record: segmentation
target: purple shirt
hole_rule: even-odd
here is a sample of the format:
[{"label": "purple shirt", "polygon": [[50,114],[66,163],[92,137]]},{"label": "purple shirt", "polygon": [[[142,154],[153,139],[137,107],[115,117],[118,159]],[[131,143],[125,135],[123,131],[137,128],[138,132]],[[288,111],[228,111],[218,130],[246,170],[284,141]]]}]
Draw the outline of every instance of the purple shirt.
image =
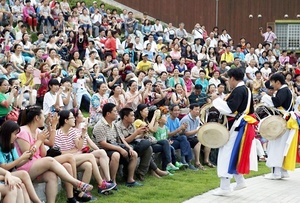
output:
[{"label": "purple shirt", "polygon": [[271,43],[273,43],[274,40],[278,38],[277,37],[274,32],[270,31],[271,32],[266,32],[263,34],[264,38],[264,41]]}]

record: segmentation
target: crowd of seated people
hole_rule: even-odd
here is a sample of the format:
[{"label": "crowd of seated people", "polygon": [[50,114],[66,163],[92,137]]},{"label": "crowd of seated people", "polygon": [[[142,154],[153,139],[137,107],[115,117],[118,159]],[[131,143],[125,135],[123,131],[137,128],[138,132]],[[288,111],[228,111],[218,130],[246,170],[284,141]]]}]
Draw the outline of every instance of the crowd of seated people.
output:
[{"label": "crowd of seated people", "polygon": [[[45,194],[48,202],[55,202],[57,191],[57,175],[65,184],[67,202],[88,201],[93,199],[89,192],[94,187],[89,184],[92,177],[96,180],[99,195],[117,187],[117,176],[119,165],[123,165],[123,175],[127,187],[141,186],[148,171],[156,177],[171,175],[182,167],[192,170],[206,170],[205,166],[214,168],[215,164],[210,158],[211,149],[202,145],[197,138],[197,132],[202,123],[199,119],[200,108],[211,101],[210,96],[216,92],[223,100],[231,90],[228,81],[227,71],[232,68],[240,68],[245,72],[244,81],[252,91],[255,102],[259,103],[261,92],[272,93],[268,80],[273,73],[280,72],[285,75],[287,84],[296,99],[300,97],[300,62],[294,51],[282,50],[270,25],[265,32],[261,30],[262,43],[255,46],[242,37],[235,42],[225,28],[220,33],[217,26],[207,32],[204,25],[196,24],[190,36],[181,22],[177,29],[170,23],[164,27],[158,18],[153,23],[145,13],[141,21],[135,18],[134,13],[125,9],[120,13],[94,1],[92,5],[87,5],[83,2],[78,2],[72,8],[66,0],[61,2],[44,0],[40,2],[27,0],[25,2],[1,0],[0,5],[0,142],[0,178],[7,180],[7,185],[0,183],[1,198],[7,202],[41,202],[33,189],[32,182],[46,182]],[[265,156],[267,140],[262,139],[257,144],[261,161]],[[161,163],[153,158],[152,153],[160,153]],[[77,180],[77,170],[83,173],[81,180]],[[84,118],[83,112],[89,113],[89,118]],[[92,128],[92,133],[88,135],[88,128]],[[204,155],[203,162],[200,155],[201,150]],[[179,154],[174,150],[180,150]]]}]

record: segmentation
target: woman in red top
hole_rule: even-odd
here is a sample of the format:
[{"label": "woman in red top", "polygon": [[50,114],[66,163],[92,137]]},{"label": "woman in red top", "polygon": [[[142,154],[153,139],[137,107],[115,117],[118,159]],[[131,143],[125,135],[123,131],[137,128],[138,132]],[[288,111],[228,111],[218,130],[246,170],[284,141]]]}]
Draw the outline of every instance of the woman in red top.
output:
[{"label": "woman in red top", "polygon": [[130,63],[130,57],[128,53],[124,53],[122,59],[122,61],[120,61],[119,66],[119,73],[121,76],[122,80],[126,82],[127,80],[128,82],[131,78],[135,77],[134,71],[133,68],[133,64]]},{"label": "woman in red top", "polygon": [[43,104],[43,99],[45,94],[47,93],[48,89],[48,83],[54,75],[56,75],[57,74],[53,73],[58,68],[54,68],[51,70],[49,66],[46,62],[45,62],[40,65],[39,70],[41,71],[40,75],[41,83],[38,90],[37,91],[37,103],[42,104]]},{"label": "woman in red top", "polygon": [[104,44],[105,48],[104,47],[106,54],[107,52],[112,53],[112,58],[115,59],[116,59],[116,40],[113,36],[115,31],[107,30],[106,37],[108,38],[100,40],[100,42]]}]

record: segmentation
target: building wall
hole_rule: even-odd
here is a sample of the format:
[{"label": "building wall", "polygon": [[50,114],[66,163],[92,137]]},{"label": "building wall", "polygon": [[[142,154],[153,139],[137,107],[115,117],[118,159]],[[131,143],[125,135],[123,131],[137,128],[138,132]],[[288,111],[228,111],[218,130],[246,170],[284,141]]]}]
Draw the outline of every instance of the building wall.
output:
[{"label": "building wall", "polygon": [[[297,20],[296,15],[300,13],[300,4],[299,0],[222,0],[218,0],[219,9],[218,16],[218,26],[220,31],[225,28],[235,41],[236,45],[241,37],[244,37],[255,46],[264,39],[259,35],[259,27],[263,27],[265,31],[267,23],[274,23],[275,20]],[[209,33],[216,24],[216,0],[117,0],[117,1],[142,12],[147,12],[151,17],[158,18],[165,22],[171,22],[178,27],[179,22],[184,22],[187,31],[190,33],[194,26],[197,22],[206,26],[206,29]],[[289,15],[289,18],[284,18],[285,13]],[[253,14],[253,18],[249,19],[249,14]],[[258,14],[262,14],[262,18],[257,18]]]}]

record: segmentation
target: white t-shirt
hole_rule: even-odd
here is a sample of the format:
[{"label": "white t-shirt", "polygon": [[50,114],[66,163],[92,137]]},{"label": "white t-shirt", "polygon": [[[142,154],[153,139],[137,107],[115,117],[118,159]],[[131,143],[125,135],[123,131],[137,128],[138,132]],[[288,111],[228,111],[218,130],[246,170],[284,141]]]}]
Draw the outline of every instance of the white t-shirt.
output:
[{"label": "white t-shirt", "polygon": [[91,20],[92,24],[94,24],[98,22],[101,24],[102,24],[102,16],[99,12],[98,14],[92,14],[91,16]]},{"label": "white t-shirt", "polygon": [[159,23],[158,25],[156,24],[155,23],[152,27],[152,31],[157,32],[163,32],[163,28],[161,24]]},{"label": "white t-shirt", "polygon": [[19,56],[18,56],[14,54],[11,55],[11,60],[12,62],[16,62],[17,67],[18,66],[23,65],[21,66],[25,65],[25,60],[23,56],[22,55],[21,53]]},{"label": "white t-shirt", "polygon": [[193,30],[194,32],[193,31],[194,39],[203,39],[203,32],[204,32],[200,27],[199,29],[195,29]]},{"label": "white t-shirt", "polygon": [[245,55],[245,61],[248,65],[249,64],[251,60],[255,60],[257,64],[259,64],[258,59],[258,58],[255,54],[251,54],[249,53]]},{"label": "white t-shirt", "polygon": [[246,69],[246,74],[249,73],[251,78],[254,79],[255,79],[255,72],[259,70],[255,67],[253,68],[250,66],[249,65]]},{"label": "white t-shirt", "polygon": [[[43,111],[44,115],[49,115],[47,114],[51,112],[52,110],[53,112],[54,106],[52,106],[56,103],[57,95],[55,94],[54,96],[51,92],[47,92],[44,97],[43,104]],[[62,107],[64,106],[63,103],[61,95],[59,97],[59,106]]]},{"label": "white t-shirt", "polygon": [[231,39],[231,36],[229,34],[225,34],[225,36],[223,33],[221,36],[220,34],[220,39],[226,44],[227,44],[229,39]]},{"label": "white t-shirt", "polygon": [[261,68],[261,70],[260,70],[262,74],[262,76],[266,77],[270,77],[269,76],[271,73],[272,72],[270,68],[265,69],[267,68]]},{"label": "white t-shirt", "polygon": [[158,65],[156,62],[153,66],[153,70],[154,68],[155,72],[160,73],[164,71],[167,71],[165,65],[161,63],[161,64]]},{"label": "white t-shirt", "polygon": [[[200,68],[202,67],[198,68],[197,66],[194,66],[191,70],[191,79],[198,79],[199,77],[199,71],[204,69]],[[193,77],[193,75],[197,76],[197,78]]]},{"label": "white t-shirt", "polygon": [[215,38],[211,39],[212,38],[208,38],[207,40],[206,38],[206,41],[210,41],[209,48],[212,47],[214,48],[217,47],[218,42],[217,41]]},{"label": "white t-shirt", "polygon": [[91,20],[89,15],[84,16],[86,15],[81,15],[80,14],[79,19],[81,22],[81,24],[87,24],[91,25]]},{"label": "white t-shirt", "polygon": [[[74,108],[73,103],[74,105],[74,99],[76,99],[73,94],[71,94],[70,99],[68,104],[63,106],[63,109],[66,110],[70,110]],[[63,98],[67,98],[68,93],[66,93],[62,92],[61,96],[62,100]]]},{"label": "white t-shirt", "polygon": [[218,79],[216,79],[212,77],[209,81],[209,84],[214,84],[216,87],[222,82]]},{"label": "white t-shirt", "polygon": [[93,71],[93,67],[95,64],[99,64],[99,61],[95,59],[93,63],[90,59],[91,58],[87,58],[84,63],[84,65],[83,65],[86,70]]},{"label": "white t-shirt", "polygon": [[148,42],[150,41],[148,40],[146,41],[145,41],[143,46],[145,50],[146,48],[148,43],[152,44],[151,45],[151,47],[150,51],[154,53],[155,52],[156,54],[157,50],[157,45],[155,41],[152,41],[152,43]]}]

